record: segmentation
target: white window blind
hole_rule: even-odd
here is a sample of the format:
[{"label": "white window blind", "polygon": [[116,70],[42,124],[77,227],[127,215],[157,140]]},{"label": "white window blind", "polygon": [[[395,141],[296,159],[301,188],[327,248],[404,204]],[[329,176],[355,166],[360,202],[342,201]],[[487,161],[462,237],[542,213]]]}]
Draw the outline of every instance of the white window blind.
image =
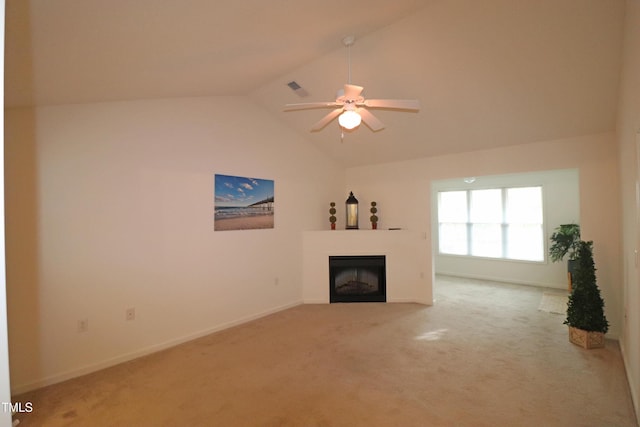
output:
[{"label": "white window blind", "polygon": [[544,261],[544,253],[542,187],[501,188],[474,190],[444,191],[438,193],[439,253],[446,254],[533,261]]}]

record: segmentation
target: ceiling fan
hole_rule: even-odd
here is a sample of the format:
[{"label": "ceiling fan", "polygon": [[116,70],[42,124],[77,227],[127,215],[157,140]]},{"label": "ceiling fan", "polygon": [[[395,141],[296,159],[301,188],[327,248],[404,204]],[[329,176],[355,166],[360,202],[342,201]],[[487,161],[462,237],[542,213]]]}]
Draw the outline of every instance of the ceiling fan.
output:
[{"label": "ceiling fan", "polygon": [[351,84],[351,72],[350,49],[356,38],[352,36],[347,36],[342,41],[348,51],[348,83],[344,85],[344,88],[339,90],[335,101],[289,104],[285,104],[284,111],[291,111],[308,109],[337,107],[312,126],[311,131],[319,131],[337,117],[341,127],[348,130],[355,129],[363,122],[374,132],[384,129],[384,124],[371,113],[367,108],[390,109],[412,111],[419,111],[419,101],[411,99],[365,99],[363,95],[363,87]]}]

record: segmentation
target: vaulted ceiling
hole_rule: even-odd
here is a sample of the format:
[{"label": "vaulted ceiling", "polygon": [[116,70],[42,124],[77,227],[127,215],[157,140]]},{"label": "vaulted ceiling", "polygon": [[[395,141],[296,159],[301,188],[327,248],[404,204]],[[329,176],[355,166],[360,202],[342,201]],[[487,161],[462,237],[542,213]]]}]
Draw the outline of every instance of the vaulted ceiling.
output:
[{"label": "vaulted ceiling", "polygon": [[[624,7],[624,0],[391,0],[213,0],[7,0],[5,93],[7,106],[47,105],[190,96],[240,95],[258,103],[302,136],[301,143],[312,143],[347,166],[414,158],[611,131],[615,127]],[[351,51],[351,83],[362,85],[368,98],[417,98],[421,104],[419,112],[373,111],[387,127],[376,133],[364,126],[343,134],[335,120],[318,133],[308,129],[330,110],[282,111],[285,103],[335,100],[336,91],[347,82],[347,54],[340,41],[347,35],[357,36]],[[309,94],[302,99],[286,85],[295,80]]]}]

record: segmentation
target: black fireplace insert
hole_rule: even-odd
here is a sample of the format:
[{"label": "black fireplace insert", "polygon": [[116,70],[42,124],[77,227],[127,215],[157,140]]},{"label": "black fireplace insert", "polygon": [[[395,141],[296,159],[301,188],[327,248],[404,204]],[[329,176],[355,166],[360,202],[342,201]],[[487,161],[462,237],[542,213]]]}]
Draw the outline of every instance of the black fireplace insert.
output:
[{"label": "black fireplace insert", "polygon": [[385,255],[368,255],[366,256],[329,256],[330,285],[330,303],[345,302],[386,302],[386,276]]}]

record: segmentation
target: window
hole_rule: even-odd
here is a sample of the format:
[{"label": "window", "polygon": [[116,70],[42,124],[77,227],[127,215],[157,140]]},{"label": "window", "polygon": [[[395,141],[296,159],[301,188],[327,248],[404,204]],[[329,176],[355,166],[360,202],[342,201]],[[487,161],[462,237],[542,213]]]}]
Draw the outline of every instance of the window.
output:
[{"label": "window", "polygon": [[474,190],[444,191],[438,194],[439,253],[447,254],[534,261],[544,261],[542,186],[534,187],[504,188]]}]

